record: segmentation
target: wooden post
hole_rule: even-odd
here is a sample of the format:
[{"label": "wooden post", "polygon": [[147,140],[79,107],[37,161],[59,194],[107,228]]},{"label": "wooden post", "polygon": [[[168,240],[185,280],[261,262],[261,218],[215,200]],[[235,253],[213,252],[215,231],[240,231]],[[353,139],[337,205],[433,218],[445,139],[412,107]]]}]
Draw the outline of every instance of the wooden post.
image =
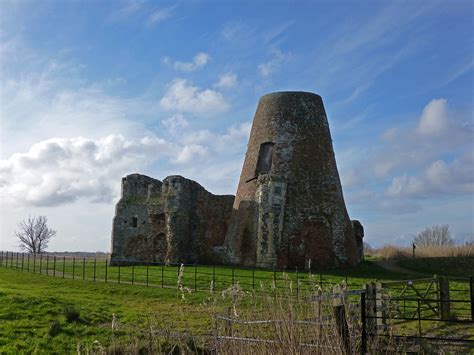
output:
[{"label": "wooden post", "polygon": [[229,318],[225,320],[225,335],[231,337],[232,335],[232,323],[230,319],[231,317],[231,307],[227,307],[227,318]]},{"label": "wooden post", "polygon": [[375,284],[376,288],[376,315],[377,330],[380,331],[385,332],[387,328],[386,325],[386,307],[385,302],[383,296],[383,285],[380,281]]},{"label": "wooden post", "polygon": [[22,253],[21,264],[21,269],[23,272],[24,268],[24,253]]},{"label": "wooden post", "polygon": [[367,350],[367,329],[366,308],[366,294],[365,292],[361,292],[360,299],[360,304],[361,324],[362,328],[361,335],[361,354],[366,354]]},{"label": "wooden post", "polygon": [[376,335],[376,301],[375,303],[376,297],[376,290],[375,283],[371,282],[366,284],[366,311],[367,327],[368,337],[372,337]]},{"label": "wooden post", "polygon": [[333,289],[333,315],[336,323],[337,331],[346,354],[352,354],[350,340],[349,329],[346,318],[345,306],[343,298],[343,290],[339,285],[335,285]]},{"label": "wooden post", "polygon": [[439,289],[440,311],[440,315],[442,320],[449,320],[450,316],[450,304],[449,285],[449,281],[447,278],[443,277],[439,277],[438,279],[439,285]]},{"label": "wooden post", "polygon": [[56,256],[53,256],[53,277],[55,276],[56,272]]}]

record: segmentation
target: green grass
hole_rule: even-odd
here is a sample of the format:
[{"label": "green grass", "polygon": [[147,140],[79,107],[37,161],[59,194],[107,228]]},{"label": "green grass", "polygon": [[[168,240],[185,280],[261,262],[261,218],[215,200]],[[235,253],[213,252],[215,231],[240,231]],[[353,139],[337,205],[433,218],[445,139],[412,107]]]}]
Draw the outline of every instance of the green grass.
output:
[{"label": "green grass", "polygon": [[428,258],[420,258],[401,260],[397,264],[406,269],[412,270],[424,273],[441,276],[460,277],[465,277],[474,276],[474,257],[432,257]]},{"label": "green grass", "polygon": [[[38,352],[43,353],[65,353],[74,352],[78,343],[91,344],[96,340],[105,345],[110,344],[112,332],[111,327],[112,315],[116,314],[118,321],[129,329],[143,325],[144,319],[154,317],[177,330],[189,330],[195,333],[206,333],[210,328],[211,319],[202,303],[203,298],[201,294],[189,294],[184,301],[177,297],[176,290],[151,288],[90,282],[49,277],[8,269],[1,267],[0,272],[0,353]],[[66,323],[64,308],[70,305],[80,312],[80,322]],[[53,322],[59,322],[61,329],[58,335],[51,337],[48,333]],[[118,333],[116,341],[127,344],[129,335],[125,331]]]},{"label": "green grass", "polygon": [[[332,285],[347,280],[350,289],[360,289],[366,283],[375,279],[387,281],[407,279],[415,275],[390,272],[369,261],[363,263],[356,268],[348,270],[327,270],[321,273],[287,272],[283,273],[264,270],[251,270],[223,267],[185,266],[182,280],[185,287],[202,291],[187,293],[184,301],[176,290],[179,268],[175,266],[154,266],[148,268],[148,283],[150,287],[146,287],[147,268],[143,266],[120,267],[120,285],[118,267],[108,267],[104,260],[96,260],[94,281],[94,260],[80,259],[75,261],[56,258],[56,265],[53,260],[34,261],[23,259],[23,272],[21,258],[17,261],[16,256],[4,267],[0,267],[0,353],[74,353],[78,344],[92,345],[95,340],[107,347],[112,341],[122,344],[130,343],[136,335],[136,329],[143,329],[147,319],[164,328],[204,335],[212,333],[211,310],[208,299],[221,300],[220,291],[232,285],[232,280],[248,291],[259,290],[261,284],[270,291],[275,279],[277,287],[288,288],[291,282],[294,291],[297,286],[301,295],[310,294],[313,287],[322,279],[324,289],[330,289]],[[79,321],[67,323],[64,311],[69,306],[79,311]],[[463,296],[468,293],[468,283],[452,283],[452,287],[459,290]],[[111,324],[114,313],[120,324],[119,330],[112,333]],[[216,292],[214,298],[208,290],[213,279]],[[218,303],[218,312],[222,311],[223,303]]]}]

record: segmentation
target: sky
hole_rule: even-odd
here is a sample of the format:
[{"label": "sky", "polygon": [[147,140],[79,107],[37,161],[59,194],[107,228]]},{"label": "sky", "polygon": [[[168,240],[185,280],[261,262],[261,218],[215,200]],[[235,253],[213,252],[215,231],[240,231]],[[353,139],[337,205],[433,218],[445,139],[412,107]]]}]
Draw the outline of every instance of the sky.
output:
[{"label": "sky", "polygon": [[313,92],[323,96],[349,217],[360,220],[365,228],[365,241],[374,247],[386,244],[409,245],[414,235],[432,224],[449,224],[453,237],[459,242],[471,241],[474,234],[474,121],[473,115],[474,79],[474,4],[470,1],[387,1],[242,1],[150,1],[142,0],[118,1],[25,1],[1,0],[0,13],[0,250],[19,250],[14,233],[19,222],[30,216],[45,215],[57,235],[48,248],[52,251],[108,251],[115,203],[119,200],[121,177],[135,172],[161,179],[174,173],[195,180],[214,194],[235,194],[252,121],[259,98],[270,92],[292,90]]}]

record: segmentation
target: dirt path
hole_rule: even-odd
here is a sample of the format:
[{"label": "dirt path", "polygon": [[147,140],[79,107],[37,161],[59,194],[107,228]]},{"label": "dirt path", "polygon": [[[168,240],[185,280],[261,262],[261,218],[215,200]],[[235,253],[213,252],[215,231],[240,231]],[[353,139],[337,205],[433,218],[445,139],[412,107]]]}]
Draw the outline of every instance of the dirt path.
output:
[{"label": "dirt path", "polygon": [[377,265],[387,270],[394,272],[413,275],[425,277],[428,276],[433,276],[428,274],[418,272],[400,267],[401,266],[397,265],[397,260],[381,260],[375,262],[376,264]]}]

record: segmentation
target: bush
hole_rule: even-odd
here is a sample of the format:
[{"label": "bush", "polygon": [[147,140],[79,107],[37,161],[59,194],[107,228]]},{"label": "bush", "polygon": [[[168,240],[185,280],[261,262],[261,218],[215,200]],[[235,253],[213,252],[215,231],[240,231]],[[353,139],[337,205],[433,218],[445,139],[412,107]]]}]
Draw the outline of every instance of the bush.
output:
[{"label": "bush", "polygon": [[62,330],[61,327],[60,323],[58,321],[55,321],[51,322],[49,327],[48,334],[52,337],[53,337],[59,334],[61,331]]},{"label": "bush", "polygon": [[78,322],[80,321],[80,312],[72,306],[66,306],[64,310],[64,313],[66,320],[67,323]]}]

